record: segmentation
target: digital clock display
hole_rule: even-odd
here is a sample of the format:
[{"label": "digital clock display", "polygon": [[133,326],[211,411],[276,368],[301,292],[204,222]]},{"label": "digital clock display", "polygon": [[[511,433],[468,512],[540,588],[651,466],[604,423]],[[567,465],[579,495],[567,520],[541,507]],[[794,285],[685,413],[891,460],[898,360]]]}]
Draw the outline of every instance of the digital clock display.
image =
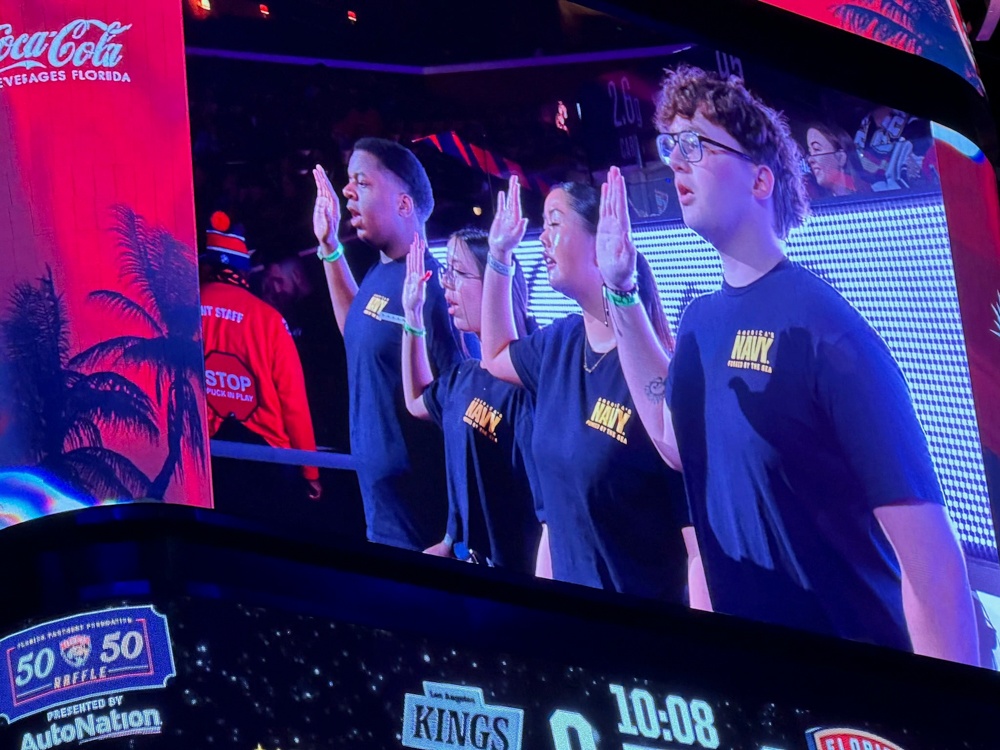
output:
[{"label": "digital clock display", "polygon": [[[912,729],[880,721],[878,707],[866,705],[849,715],[819,706],[787,706],[769,699],[764,688],[757,696],[734,690],[725,672],[663,671],[666,660],[657,661],[647,670],[624,671],[484,649],[451,646],[438,639],[219,601],[185,601],[156,605],[170,620],[177,677],[156,692],[155,704],[129,697],[124,717],[153,706],[170,720],[155,728],[162,738],[131,736],[135,749],[163,741],[171,747],[208,746],[238,750],[363,746],[396,750],[721,750],[805,750],[810,741],[817,750],[937,750],[939,735],[917,740]],[[84,736],[87,718],[78,700],[61,705],[46,700],[45,709],[0,729],[0,747],[41,747],[53,731]],[[87,704],[119,706],[120,686],[109,686],[106,691],[90,690]],[[986,746],[967,744],[967,750],[985,750]]]}]

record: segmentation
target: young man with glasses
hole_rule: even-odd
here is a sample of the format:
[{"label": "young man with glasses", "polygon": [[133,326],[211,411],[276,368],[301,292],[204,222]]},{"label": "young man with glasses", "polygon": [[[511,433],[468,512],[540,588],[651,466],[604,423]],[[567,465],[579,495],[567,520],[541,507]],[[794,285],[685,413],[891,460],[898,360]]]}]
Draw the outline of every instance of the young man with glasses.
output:
[{"label": "young man with glasses", "polygon": [[682,67],[666,76],[657,106],[658,151],[672,169],[684,222],[719,251],[723,272],[722,289],[694,300],[685,312],[672,360],[653,334],[634,285],[636,251],[632,243],[623,175],[613,167],[603,188],[597,258],[606,286],[623,368],[641,418],[667,463],[683,471],[709,590],[699,600],[718,611],[969,663],[977,661],[976,633],[964,559],[948,519],[936,474],[901,372],[882,340],[856,310],[827,284],[785,257],[783,240],[807,215],[808,205],[801,179],[799,152],[782,117],[747,91],[737,78],[724,80],[694,68]]}]

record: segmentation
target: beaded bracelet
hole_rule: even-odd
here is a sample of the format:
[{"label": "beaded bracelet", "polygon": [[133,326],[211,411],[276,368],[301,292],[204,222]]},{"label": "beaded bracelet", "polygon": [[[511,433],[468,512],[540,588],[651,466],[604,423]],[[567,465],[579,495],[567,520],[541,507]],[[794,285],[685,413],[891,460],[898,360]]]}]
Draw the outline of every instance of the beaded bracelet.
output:
[{"label": "beaded bracelet", "polygon": [[426,329],[421,329],[415,328],[404,322],[403,327],[405,333],[408,333],[414,336],[422,337],[426,335]]},{"label": "beaded bracelet", "polygon": [[627,307],[637,305],[641,302],[637,286],[634,286],[631,290],[625,291],[616,290],[604,284],[604,292],[605,298],[617,307]]},{"label": "beaded bracelet", "polygon": [[504,276],[513,276],[515,264],[507,265],[496,259],[492,253],[488,253],[487,258],[487,265],[498,273]]},{"label": "beaded bracelet", "polygon": [[318,258],[325,262],[332,263],[337,261],[344,255],[345,249],[339,241],[334,251],[328,254],[323,254],[323,246],[321,243],[317,249],[316,254]]}]

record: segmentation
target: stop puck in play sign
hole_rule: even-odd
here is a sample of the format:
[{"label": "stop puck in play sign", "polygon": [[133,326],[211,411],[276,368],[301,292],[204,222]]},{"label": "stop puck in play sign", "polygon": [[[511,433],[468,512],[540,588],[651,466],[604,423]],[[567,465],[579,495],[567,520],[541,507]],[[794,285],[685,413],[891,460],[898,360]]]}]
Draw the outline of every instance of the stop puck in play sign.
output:
[{"label": "stop puck in play sign", "polygon": [[205,366],[206,395],[209,407],[222,418],[233,417],[241,422],[245,422],[258,406],[258,392],[256,379],[243,362],[236,355],[212,350],[206,357]]}]

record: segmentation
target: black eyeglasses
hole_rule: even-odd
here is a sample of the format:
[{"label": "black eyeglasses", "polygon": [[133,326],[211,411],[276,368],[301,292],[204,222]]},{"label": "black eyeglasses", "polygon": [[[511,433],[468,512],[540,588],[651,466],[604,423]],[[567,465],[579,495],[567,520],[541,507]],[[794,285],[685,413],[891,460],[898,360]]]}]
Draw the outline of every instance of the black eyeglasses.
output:
[{"label": "black eyeglasses", "polygon": [[677,133],[665,133],[657,136],[656,143],[659,156],[662,162],[667,166],[671,166],[671,155],[675,149],[679,148],[681,156],[687,163],[696,163],[702,160],[704,153],[704,144],[706,143],[715,148],[739,157],[751,163],[757,163],[753,158],[739,150],[716,141],[692,130],[688,130]]},{"label": "black eyeglasses", "polygon": [[822,152],[811,152],[806,154],[804,158],[807,160],[811,158],[815,158],[832,155],[844,152],[844,149],[836,149],[832,151]]},{"label": "black eyeglasses", "polygon": [[835,155],[839,153],[845,153],[844,149],[836,149],[836,150],[824,152],[809,153],[804,156],[801,161],[801,169],[804,174],[809,175],[813,173],[811,161],[823,157]]},{"label": "black eyeglasses", "polygon": [[447,284],[451,286],[455,286],[458,279],[469,280],[482,278],[479,275],[472,273],[461,271],[456,269],[450,265],[438,267],[438,276],[439,280],[442,285]]}]

